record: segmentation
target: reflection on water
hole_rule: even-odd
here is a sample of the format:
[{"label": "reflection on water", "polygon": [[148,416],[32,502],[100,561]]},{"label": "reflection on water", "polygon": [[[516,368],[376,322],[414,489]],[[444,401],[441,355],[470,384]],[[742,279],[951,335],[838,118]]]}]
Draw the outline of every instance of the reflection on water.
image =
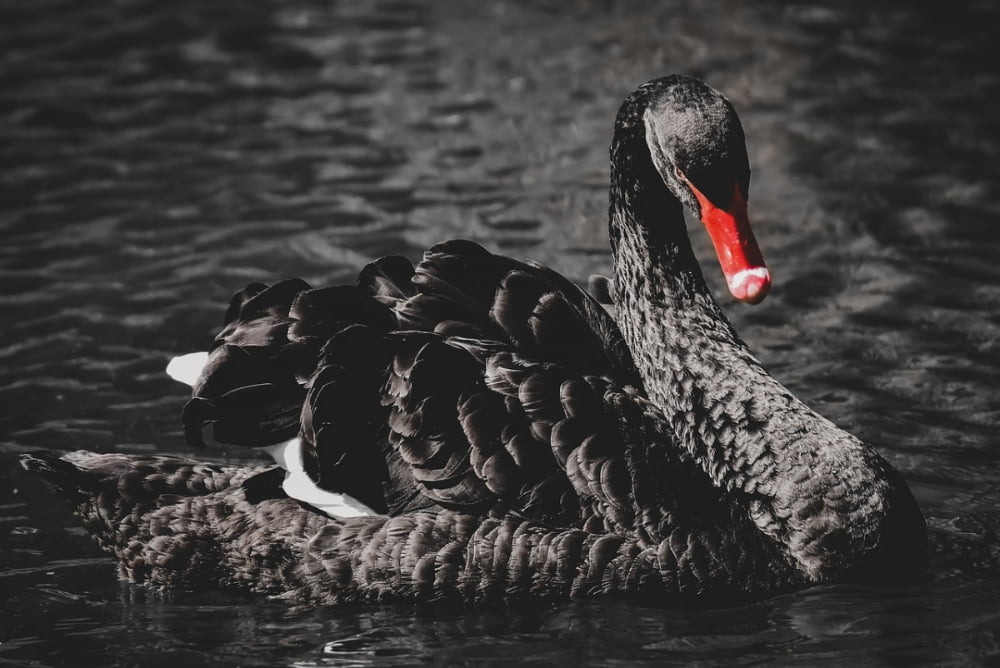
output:
[{"label": "reflection on water", "polygon": [[[410,665],[417,663],[533,664],[967,662],[999,654],[1000,459],[995,448],[1000,296],[996,108],[1000,93],[994,7],[983,1],[916,11],[874,3],[742,4],[720,0],[681,3],[499,2],[446,6],[415,0],[359,2],[68,3],[0,3],[0,155],[0,299],[5,323],[0,333],[0,598],[0,661],[100,665]],[[750,213],[776,279],[772,296],[755,309],[729,307],[736,326],[775,374],[820,411],[877,446],[907,477],[932,527],[933,571],[924,583],[899,590],[832,586],[720,610],[651,610],[615,600],[505,612],[373,607],[303,612],[262,600],[210,593],[153,601],[115,582],[111,567],[48,489],[13,466],[14,454],[43,447],[186,453],[177,418],[185,396],[161,371],[169,355],[204,347],[232,290],[247,281],[297,274],[316,283],[347,281],[368,258],[394,252],[411,256],[436,240],[463,235],[514,255],[539,259],[577,278],[606,270],[607,145],[616,104],[639,82],[672,70],[698,74],[731,96],[744,118],[754,174]],[[695,247],[704,257],[709,241],[695,229]]]}]

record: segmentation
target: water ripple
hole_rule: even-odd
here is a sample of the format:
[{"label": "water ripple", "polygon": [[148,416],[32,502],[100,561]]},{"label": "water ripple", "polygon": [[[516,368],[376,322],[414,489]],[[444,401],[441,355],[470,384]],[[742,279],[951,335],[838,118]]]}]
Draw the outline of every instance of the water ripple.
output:
[{"label": "water ripple", "polygon": [[[1000,92],[994,4],[979,1],[914,9],[881,3],[589,2],[493,2],[444,5],[415,0],[170,3],[0,2],[0,81],[5,103],[0,111],[0,303],[5,315],[0,334],[0,524],[7,530],[1,548],[0,662],[133,664],[350,665],[433,663],[622,665],[895,662],[975,663],[997,657],[1000,473],[994,440],[1000,420],[995,388],[1000,369],[999,185],[993,177],[1000,150],[993,112]],[[461,236],[554,266],[576,279],[607,270],[607,146],[617,101],[640,81],[674,69],[704,76],[732,97],[746,124],[754,176],[751,216],[776,278],[772,296],[755,310],[727,306],[739,331],[780,379],[826,415],[875,444],[909,479],[932,527],[933,572],[928,582],[909,590],[826,588],[722,610],[655,611],[609,602],[501,614],[393,609],[296,614],[277,604],[204,592],[202,600],[163,601],[117,584],[113,570],[48,490],[16,468],[14,453],[52,447],[189,454],[177,420],[185,392],[161,373],[167,357],[207,346],[232,291],[245,282],[300,275],[317,284],[349,280],[369,258],[399,252],[412,258],[440,239]],[[693,241],[717,295],[725,294],[707,239],[693,226]],[[219,458],[240,461],[247,453],[217,452]]]}]

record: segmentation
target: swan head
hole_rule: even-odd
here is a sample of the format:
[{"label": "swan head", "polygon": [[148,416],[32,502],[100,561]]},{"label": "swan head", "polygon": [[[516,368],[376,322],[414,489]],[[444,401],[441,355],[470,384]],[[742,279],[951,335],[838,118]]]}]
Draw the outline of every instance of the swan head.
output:
[{"label": "swan head", "polygon": [[720,93],[694,77],[673,75],[644,84],[645,109],[642,114],[646,141],[653,163],[664,183],[674,196],[703,222],[712,240],[731,294],[738,300],[753,304],[760,302],[767,294],[771,283],[770,275],[750,226],[747,210],[750,170],[743,129],[733,105]]}]

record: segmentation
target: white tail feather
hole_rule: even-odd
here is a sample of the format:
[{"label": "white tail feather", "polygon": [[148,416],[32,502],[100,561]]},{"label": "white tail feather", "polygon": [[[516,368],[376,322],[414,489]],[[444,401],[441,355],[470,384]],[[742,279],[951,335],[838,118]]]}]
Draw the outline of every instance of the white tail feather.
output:
[{"label": "white tail feather", "polygon": [[175,380],[193,387],[199,378],[208,360],[209,352],[197,352],[175,357],[170,360],[166,368],[166,373]]}]

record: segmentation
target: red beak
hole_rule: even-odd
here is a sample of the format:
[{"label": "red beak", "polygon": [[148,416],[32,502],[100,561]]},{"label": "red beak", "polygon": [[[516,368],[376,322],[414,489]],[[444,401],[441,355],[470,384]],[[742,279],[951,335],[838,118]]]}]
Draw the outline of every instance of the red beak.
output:
[{"label": "red beak", "polygon": [[746,203],[739,187],[735,183],[731,201],[727,209],[720,209],[688,181],[688,185],[700,204],[702,220],[712,240],[730,291],[735,299],[750,304],[758,303],[769,293],[771,278],[749,223]]}]

